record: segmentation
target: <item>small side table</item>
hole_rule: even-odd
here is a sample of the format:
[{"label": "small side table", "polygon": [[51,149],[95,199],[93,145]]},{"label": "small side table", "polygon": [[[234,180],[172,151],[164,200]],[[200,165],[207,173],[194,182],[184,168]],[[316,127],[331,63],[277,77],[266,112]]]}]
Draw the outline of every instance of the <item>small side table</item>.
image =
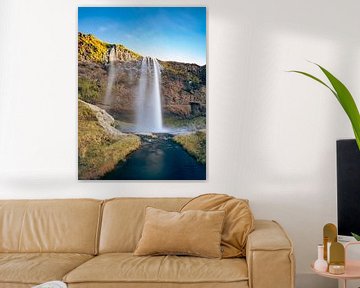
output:
[{"label": "small side table", "polygon": [[320,272],[314,269],[313,263],[311,266],[312,270],[317,274],[323,277],[331,278],[341,280],[343,280],[343,288],[347,288],[347,281],[349,280],[353,280],[360,279],[360,260],[347,260],[347,248],[352,245],[360,245],[360,242],[349,242],[344,245],[345,249],[345,272],[346,273],[337,275],[326,272]]}]

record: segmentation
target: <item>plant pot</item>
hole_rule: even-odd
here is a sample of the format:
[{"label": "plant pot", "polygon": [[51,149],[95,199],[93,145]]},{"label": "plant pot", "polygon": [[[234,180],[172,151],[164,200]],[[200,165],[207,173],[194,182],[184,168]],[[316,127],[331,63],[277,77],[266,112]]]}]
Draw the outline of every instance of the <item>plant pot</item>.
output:
[{"label": "plant pot", "polygon": [[338,234],[344,236],[351,236],[351,231],[360,235],[360,155],[360,151],[356,143],[355,139],[350,139],[346,140],[337,140],[337,197],[338,219]]}]

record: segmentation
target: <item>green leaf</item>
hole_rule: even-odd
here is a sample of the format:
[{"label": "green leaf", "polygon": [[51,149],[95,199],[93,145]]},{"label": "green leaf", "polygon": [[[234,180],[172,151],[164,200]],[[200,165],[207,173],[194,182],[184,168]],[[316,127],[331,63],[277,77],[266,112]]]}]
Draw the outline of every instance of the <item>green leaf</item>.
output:
[{"label": "green leaf", "polygon": [[360,241],[360,235],[353,233],[351,233],[354,238],[358,241]]},{"label": "green leaf", "polygon": [[[323,72],[330,82],[334,88],[338,96],[338,100],[347,114],[352,124],[355,136],[356,136],[357,141],[358,145],[360,140],[359,140],[358,136],[360,136],[360,115],[358,109],[354,100],[351,94],[344,84],[340,81],[328,71],[324,68],[316,64]],[[359,148],[360,150],[360,145]]]},{"label": "green leaf", "polygon": [[316,77],[308,73],[296,70],[291,70],[287,72],[291,72],[301,74],[306,76],[320,83],[326,87],[334,94],[337,99],[338,97],[335,91],[325,83],[323,81]]},{"label": "green leaf", "polygon": [[308,73],[294,70],[288,72],[292,72],[304,75],[320,83],[329,89],[335,96],[347,115],[351,123],[354,133],[359,150],[360,150],[360,115],[358,109],[354,100],[351,94],[344,84],[328,71],[325,68],[315,63],[314,64],[318,66],[325,75],[330,82],[333,87],[332,88],[324,82],[318,78]]}]

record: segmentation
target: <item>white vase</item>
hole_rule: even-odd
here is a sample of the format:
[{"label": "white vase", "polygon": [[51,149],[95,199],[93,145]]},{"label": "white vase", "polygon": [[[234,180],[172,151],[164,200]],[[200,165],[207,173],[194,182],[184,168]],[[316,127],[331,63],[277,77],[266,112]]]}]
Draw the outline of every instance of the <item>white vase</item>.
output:
[{"label": "white vase", "polygon": [[326,262],[324,259],[324,245],[320,244],[319,246],[318,244],[318,258],[315,262],[314,265],[314,269],[320,272],[327,272],[328,266],[327,260]]}]

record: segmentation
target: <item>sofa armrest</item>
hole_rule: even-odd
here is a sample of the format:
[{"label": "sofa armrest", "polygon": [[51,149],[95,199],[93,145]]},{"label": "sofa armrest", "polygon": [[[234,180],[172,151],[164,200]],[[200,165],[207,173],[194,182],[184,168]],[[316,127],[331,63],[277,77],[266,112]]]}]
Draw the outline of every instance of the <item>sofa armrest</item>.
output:
[{"label": "sofa armrest", "polygon": [[255,229],[248,237],[246,251],[246,258],[248,267],[249,281],[249,288],[267,288],[271,287],[282,288],[294,288],[295,284],[294,282],[295,262],[293,252],[293,246],[291,241],[282,227],[277,222],[268,220],[255,220]]}]

